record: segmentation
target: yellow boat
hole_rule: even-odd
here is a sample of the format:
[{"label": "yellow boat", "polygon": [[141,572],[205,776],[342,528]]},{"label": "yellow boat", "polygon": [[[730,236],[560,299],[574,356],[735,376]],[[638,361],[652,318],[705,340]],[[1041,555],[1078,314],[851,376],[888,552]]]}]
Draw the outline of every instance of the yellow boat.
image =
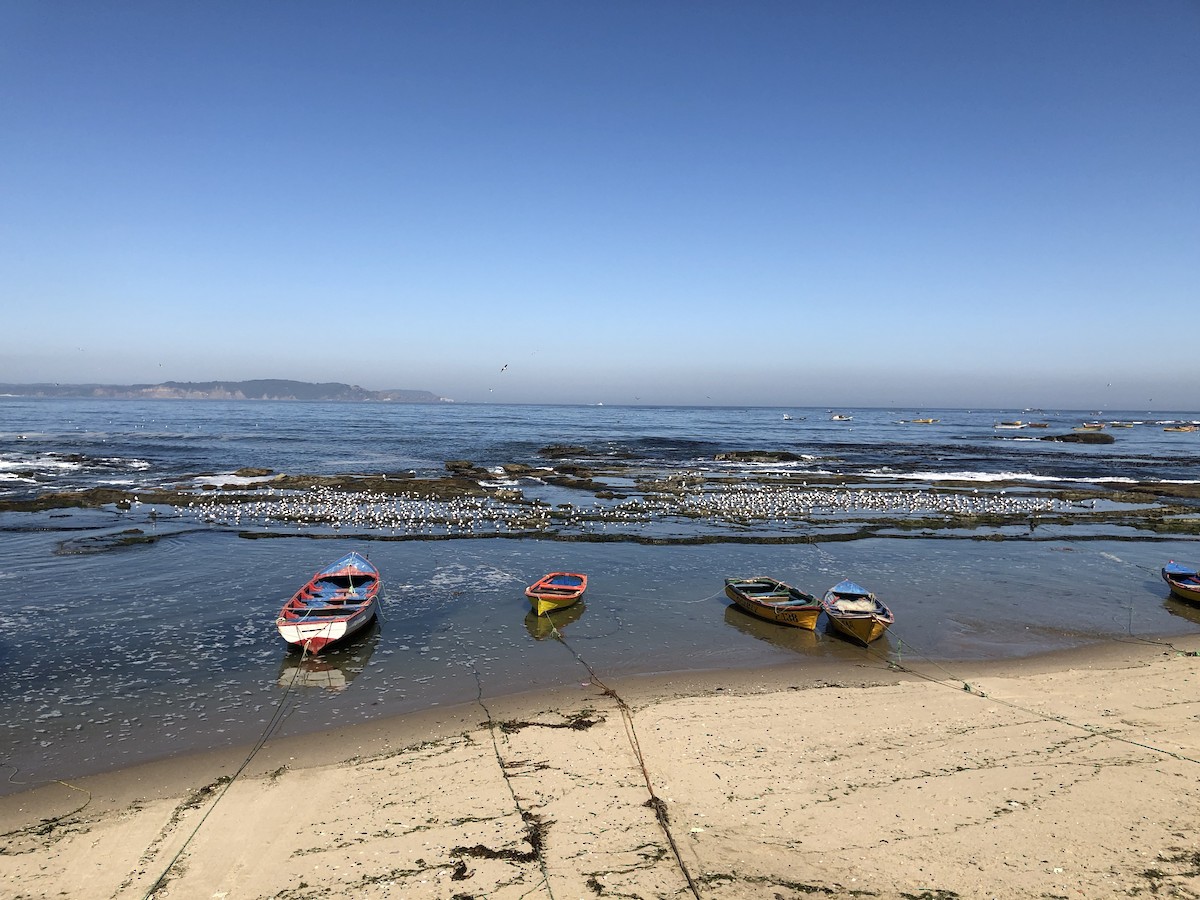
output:
[{"label": "yellow boat", "polygon": [[825,595],[822,604],[830,625],[847,637],[865,645],[881,637],[895,620],[890,609],[876,598],[874,594],[851,581],[845,580],[832,587]]},{"label": "yellow boat", "polygon": [[725,594],[743,610],[762,619],[784,625],[810,630],[814,630],[822,609],[821,603],[816,597],[773,578],[763,576],[743,579],[725,578]]},{"label": "yellow boat", "polygon": [[1194,569],[1172,562],[1162,568],[1162,576],[1175,596],[1194,603],[1200,603],[1200,574]]},{"label": "yellow boat", "polygon": [[1163,429],[1166,432],[1171,432],[1184,433],[1197,431],[1198,429],[1197,425],[1190,425],[1170,426]]},{"label": "yellow boat", "polygon": [[545,575],[525,590],[525,595],[530,600],[533,612],[540,616],[554,610],[561,609],[574,604],[582,596],[587,586],[587,576],[583,574],[559,572],[555,572]]},{"label": "yellow boat", "polygon": [[920,418],[911,420],[915,424],[934,424],[939,422],[939,420],[935,418]]}]

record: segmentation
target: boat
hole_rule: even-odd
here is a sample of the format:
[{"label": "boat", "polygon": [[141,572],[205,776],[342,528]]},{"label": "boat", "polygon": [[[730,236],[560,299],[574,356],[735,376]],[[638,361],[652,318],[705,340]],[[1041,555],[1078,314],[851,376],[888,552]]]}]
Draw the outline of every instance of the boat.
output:
[{"label": "boat", "polygon": [[993,427],[997,429],[1023,429],[1028,427],[1028,424],[1019,420],[1014,421],[1005,421],[995,424]]},{"label": "boat", "polygon": [[380,578],[378,569],[359,553],[351,552],[319,571],[285,603],[276,621],[278,632],[289,644],[315,654],[330,645],[347,639],[373,621],[378,613]]},{"label": "boat", "polygon": [[525,594],[530,600],[533,611],[539,616],[554,610],[561,609],[571,605],[578,601],[586,589],[588,579],[586,574],[554,572],[544,576],[525,589]]},{"label": "boat", "polygon": [[868,591],[852,581],[844,580],[829,589],[821,602],[830,625],[837,631],[850,638],[865,645],[881,637],[894,620],[891,610]]},{"label": "boat", "polygon": [[1072,430],[1079,431],[1096,431],[1103,430],[1105,427],[1104,423],[1096,422],[1086,422],[1076,427]]},{"label": "boat", "polygon": [[914,424],[935,424],[939,422],[939,420],[935,418],[917,418],[910,421]]},{"label": "boat", "polygon": [[1167,432],[1186,433],[1193,432],[1198,430],[1198,426],[1190,424],[1186,425],[1182,425],[1165,427],[1163,430]]},{"label": "boat", "polygon": [[835,414],[831,416],[831,421],[847,421],[852,420],[853,416],[844,415],[840,414]]},{"label": "boat", "polygon": [[1171,561],[1162,568],[1162,576],[1176,597],[1196,603],[1200,603],[1200,573],[1195,569]]},{"label": "boat", "polygon": [[810,630],[814,630],[822,609],[820,601],[814,596],[771,577],[760,576],[749,578],[725,578],[725,594],[739,607],[749,613],[771,622]]}]

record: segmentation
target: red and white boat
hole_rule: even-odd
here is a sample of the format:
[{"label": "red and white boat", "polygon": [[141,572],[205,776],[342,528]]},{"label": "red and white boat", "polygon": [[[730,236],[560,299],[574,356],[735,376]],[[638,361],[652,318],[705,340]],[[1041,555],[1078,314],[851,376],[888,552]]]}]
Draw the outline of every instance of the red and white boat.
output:
[{"label": "red and white boat", "polygon": [[276,621],[279,633],[288,643],[315,654],[328,645],[347,639],[371,622],[378,613],[380,578],[378,569],[359,553],[351,552],[317,573],[284,605]]}]

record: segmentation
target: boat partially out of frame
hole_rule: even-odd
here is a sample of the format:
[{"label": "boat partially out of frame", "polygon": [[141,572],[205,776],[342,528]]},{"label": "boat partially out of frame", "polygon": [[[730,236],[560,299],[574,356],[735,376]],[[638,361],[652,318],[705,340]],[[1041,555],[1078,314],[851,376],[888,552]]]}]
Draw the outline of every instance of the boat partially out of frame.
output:
[{"label": "boat partially out of frame", "polygon": [[1200,572],[1193,568],[1172,561],[1162,568],[1161,575],[1168,585],[1172,594],[1179,598],[1195,603],[1200,603]]},{"label": "boat partially out of frame", "polygon": [[561,572],[552,572],[539,579],[525,590],[525,595],[530,601],[533,613],[540,616],[555,610],[564,608],[576,603],[586,590],[588,578],[586,574]]},{"label": "boat partially out of frame", "polygon": [[814,631],[822,609],[820,601],[814,596],[771,577],[760,576],[749,578],[725,578],[725,594],[740,608],[753,615],[771,622]]},{"label": "boat partially out of frame", "polygon": [[354,551],[319,571],[285,603],[276,621],[278,632],[289,644],[315,654],[329,645],[345,641],[377,617],[381,581],[378,569],[363,556]]},{"label": "boat partially out of frame", "polygon": [[874,594],[852,581],[844,580],[829,589],[824,596],[822,604],[829,623],[833,629],[852,640],[866,645],[881,637],[894,622],[894,615],[888,607],[876,598]]}]

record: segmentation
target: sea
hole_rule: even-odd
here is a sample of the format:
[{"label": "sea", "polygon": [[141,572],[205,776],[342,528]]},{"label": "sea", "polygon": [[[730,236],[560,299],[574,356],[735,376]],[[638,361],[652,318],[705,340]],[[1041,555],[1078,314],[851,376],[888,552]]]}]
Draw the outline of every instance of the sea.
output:
[{"label": "sea", "polygon": [[[768,540],[806,527],[788,518],[762,528],[708,515],[625,511],[622,502],[511,475],[504,465],[546,466],[547,447],[570,448],[590,466],[612,466],[663,479],[711,476],[749,482],[774,475],[910,488],[915,497],[949,483],[966,493],[1022,484],[1032,491],[1144,483],[1195,484],[1200,478],[1200,433],[1164,430],[1200,420],[1190,411],[707,407],[91,400],[0,398],[0,762],[0,793],[198,750],[251,745],[263,735],[299,734],[488,697],[588,684],[588,666],[603,678],[764,668],[790,683],[832,661],[929,665],[946,674],[975,661],[1011,659],[1116,640],[1163,640],[1200,630],[1200,609],[1171,599],[1158,571],[1170,559],[1200,564],[1197,534],[1075,529],[1001,530],[985,540],[965,529],[830,539],[818,528],[803,542]],[[436,527],[407,514],[307,524],[284,518],[267,474],[445,476],[449,461],[468,461],[509,489],[543,496],[547,510],[608,504],[605,524],[538,532],[511,527],[499,507],[472,506],[457,525],[442,507]],[[316,571],[351,549],[366,554],[382,572],[380,622],[345,646],[312,659],[288,650],[273,627],[280,605]],[[845,577],[869,587],[892,608],[897,622],[882,640],[865,649],[829,634],[774,626],[743,614],[723,596],[724,577],[771,575],[817,595]],[[590,580],[584,600],[547,623],[530,614],[523,587],[550,571],[586,572]],[[130,491],[135,501],[96,508],[15,508],[14,503],[96,488]],[[1087,422],[1105,423],[1113,444],[1058,443],[1041,437],[1072,432]],[[266,505],[231,511],[211,502],[221,487],[263,492]],[[199,505],[142,503],[138,492],[194,490]],[[788,455],[767,463],[720,457],[762,450]]]}]

